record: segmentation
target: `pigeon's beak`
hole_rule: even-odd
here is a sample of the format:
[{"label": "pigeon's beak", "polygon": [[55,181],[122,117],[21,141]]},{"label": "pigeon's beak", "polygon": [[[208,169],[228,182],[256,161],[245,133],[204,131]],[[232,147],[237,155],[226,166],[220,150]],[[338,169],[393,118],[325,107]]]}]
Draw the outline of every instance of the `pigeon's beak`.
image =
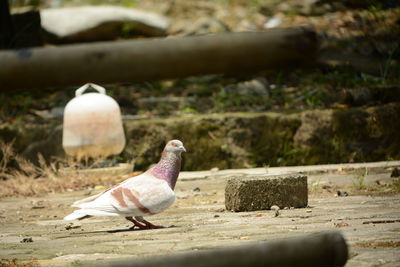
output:
[{"label": "pigeon's beak", "polygon": [[185,152],[186,152],[186,150],[184,146],[179,146],[180,151]]}]

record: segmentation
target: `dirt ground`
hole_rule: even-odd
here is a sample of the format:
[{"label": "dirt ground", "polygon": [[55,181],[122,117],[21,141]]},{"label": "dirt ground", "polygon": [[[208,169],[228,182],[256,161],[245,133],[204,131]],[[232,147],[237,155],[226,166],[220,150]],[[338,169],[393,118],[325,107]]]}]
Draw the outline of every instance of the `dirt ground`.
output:
[{"label": "dirt ground", "polygon": [[[98,217],[71,223],[61,219],[74,209],[69,206],[74,201],[98,191],[82,191],[51,195],[39,198],[8,198],[0,201],[0,266],[84,266],[111,260],[145,257],[181,251],[197,250],[298,236],[317,232],[338,230],[345,236],[350,250],[349,260],[346,266],[399,266],[400,258],[400,193],[389,189],[394,179],[390,177],[392,168],[400,166],[399,161],[362,164],[297,167],[197,172],[182,172],[176,188],[177,200],[173,206],[164,213],[146,218],[153,223],[168,226],[163,229],[126,231],[131,224],[122,218],[115,217]],[[224,210],[224,190],[227,179],[233,175],[244,175],[286,174],[300,172],[308,174],[309,194],[309,207],[300,209],[281,209],[279,216],[275,216],[275,212],[270,210],[235,213]],[[349,196],[338,196],[338,190],[345,191]]]}]

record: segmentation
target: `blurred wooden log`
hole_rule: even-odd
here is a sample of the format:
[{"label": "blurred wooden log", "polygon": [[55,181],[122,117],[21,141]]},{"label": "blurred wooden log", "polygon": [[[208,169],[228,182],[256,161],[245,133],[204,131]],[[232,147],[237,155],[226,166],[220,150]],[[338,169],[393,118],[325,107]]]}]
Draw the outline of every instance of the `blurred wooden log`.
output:
[{"label": "blurred wooden log", "polygon": [[28,89],[68,86],[76,86],[89,82],[104,84],[127,82],[136,82],[162,79],[181,78],[194,75],[226,73],[239,73],[295,66],[302,64],[313,62],[318,48],[316,34],[313,30],[303,27],[276,29],[263,32],[229,33],[224,34],[175,38],[161,38],[73,45],[47,48],[40,48],[6,51],[0,52],[0,86],[1,90]]},{"label": "blurred wooden log", "polygon": [[40,12],[38,10],[31,8],[20,8],[13,10],[12,18],[15,30],[15,35],[9,47],[13,49],[21,48],[34,47],[38,47],[43,45],[42,35],[41,18]]},{"label": "blurred wooden log", "polygon": [[294,266],[317,267],[335,267],[344,266],[347,260],[348,254],[347,244],[341,234],[336,232],[329,232],[305,237],[266,242],[250,245],[246,245],[233,247],[199,251],[195,251],[148,258],[101,265],[99,267],[154,267],[158,266],[171,267],[184,267],[188,266],[195,267],[237,267],[246,266],[259,267],[264,266],[275,267],[290,267]]},{"label": "blurred wooden log", "polygon": [[0,49],[3,49],[10,48],[10,43],[11,43],[14,36],[14,26],[11,17],[10,13],[8,0],[0,0]]},{"label": "blurred wooden log", "polygon": [[11,15],[9,9],[8,0],[0,0],[0,49],[12,49],[30,47],[39,46],[43,45],[41,34],[41,26],[40,11],[30,8],[22,8],[14,9]]}]

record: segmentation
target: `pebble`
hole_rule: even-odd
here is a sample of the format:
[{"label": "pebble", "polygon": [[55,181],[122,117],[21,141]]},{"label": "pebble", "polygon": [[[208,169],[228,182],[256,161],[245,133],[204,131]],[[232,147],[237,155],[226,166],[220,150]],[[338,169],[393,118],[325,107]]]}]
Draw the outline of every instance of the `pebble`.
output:
[{"label": "pebble", "polygon": [[219,212],[225,212],[225,209],[223,208],[218,209],[214,210],[214,211]]},{"label": "pebble", "polygon": [[275,205],[274,205],[269,208],[272,210],[276,210],[274,211],[279,210],[280,210],[279,206]]},{"label": "pebble", "polygon": [[348,196],[348,193],[345,191],[339,190],[338,189],[337,194],[339,197],[344,197]]},{"label": "pebble", "polygon": [[337,222],[339,223],[334,223],[334,226],[338,228],[345,227],[349,226],[349,224],[345,222]]},{"label": "pebble", "polygon": [[274,28],[280,26],[278,25],[282,24],[282,19],[278,17],[273,17],[271,18],[267,21],[264,23],[263,27],[266,29]]},{"label": "pebble", "polygon": [[24,238],[19,242],[24,243],[29,243],[33,242],[33,241],[32,237],[26,237],[28,238]]},{"label": "pebble", "polygon": [[66,224],[65,229],[68,230],[74,229],[81,228],[81,225],[75,225],[72,223],[67,225]]},{"label": "pebble", "polygon": [[276,205],[274,205],[270,208],[273,212],[274,210],[274,217],[278,217],[280,214],[280,210],[279,212],[280,208]]},{"label": "pebble", "polygon": [[45,206],[32,206],[32,209],[41,209],[45,208]]},{"label": "pebble", "polygon": [[391,173],[391,177],[400,177],[400,172],[398,168],[394,168],[392,172]]}]

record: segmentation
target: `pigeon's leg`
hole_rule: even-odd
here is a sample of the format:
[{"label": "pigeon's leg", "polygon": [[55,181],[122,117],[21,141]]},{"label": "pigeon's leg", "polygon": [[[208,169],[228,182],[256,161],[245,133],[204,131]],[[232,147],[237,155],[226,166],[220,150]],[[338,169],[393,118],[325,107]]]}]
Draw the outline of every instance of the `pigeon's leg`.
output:
[{"label": "pigeon's leg", "polygon": [[145,229],[149,228],[145,225],[140,223],[131,217],[124,217],[128,220],[134,224],[130,229],[133,229],[131,230],[135,229],[135,227],[139,228],[140,229]]},{"label": "pigeon's leg", "polygon": [[154,229],[165,228],[164,226],[159,225],[155,225],[151,223],[146,220],[141,216],[135,216],[135,218],[136,220],[141,222],[145,224],[146,228],[150,229]]}]

